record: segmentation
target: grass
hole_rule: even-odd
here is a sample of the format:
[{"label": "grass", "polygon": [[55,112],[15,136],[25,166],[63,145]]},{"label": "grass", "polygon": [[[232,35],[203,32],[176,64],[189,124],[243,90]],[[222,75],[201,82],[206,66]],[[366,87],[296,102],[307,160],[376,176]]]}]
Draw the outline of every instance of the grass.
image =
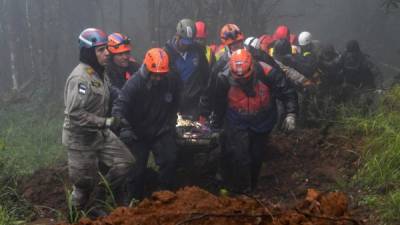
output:
[{"label": "grass", "polygon": [[395,87],[384,95],[380,100],[374,113],[367,115],[356,114],[342,119],[344,120],[348,130],[360,133],[365,137],[365,143],[363,155],[363,165],[358,172],[354,179],[353,185],[360,188],[367,194],[361,202],[375,209],[379,214],[384,224],[400,224],[400,87]]},{"label": "grass", "polygon": [[28,108],[22,105],[17,105],[0,110],[0,160],[3,164],[3,170],[10,171],[14,171],[15,175],[28,175],[37,169],[53,164],[55,161],[65,157],[61,143],[62,111],[55,111],[50,107],[38,110],[34,108]]},{"label": "grass", "polygon": [[33,210],[32,206],[23,199],[18,192],[18,186],[21,178],[31,175],[35,170],[49,166],[60,160],[65,159],[66,155],[61,144],[61,133],[63,117],[62,112],[63,107],[55,105],[37,105],[37,103],[0,105],[0,225],[5,224],[16,224],[19,220],[23,220],[32,216]]}]

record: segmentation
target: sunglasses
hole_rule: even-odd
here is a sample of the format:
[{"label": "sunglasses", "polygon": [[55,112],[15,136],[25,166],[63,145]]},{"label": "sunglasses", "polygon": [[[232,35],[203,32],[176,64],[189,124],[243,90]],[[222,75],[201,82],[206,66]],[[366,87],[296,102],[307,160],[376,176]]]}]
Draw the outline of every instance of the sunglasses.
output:
[{"label": "sunglasses", "polygon": [[116,49],[117,49],[122,45],[129,45],[131,41],[128,37],[127,39],[123,39],[119,44],[113,46],[109,46]]},{"label": "sunglasses", "polygon": [[241,34],[241,32],[236,30],[232,30],[234,31],[227,31],[223,33],[223,39],[236,39],[237,36]]}]

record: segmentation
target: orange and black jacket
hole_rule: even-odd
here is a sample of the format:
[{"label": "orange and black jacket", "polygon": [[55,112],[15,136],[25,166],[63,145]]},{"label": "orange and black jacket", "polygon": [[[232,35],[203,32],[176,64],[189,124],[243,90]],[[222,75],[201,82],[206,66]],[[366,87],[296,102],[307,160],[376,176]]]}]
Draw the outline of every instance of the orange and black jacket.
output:
[{"label": "orange and black jacket", "polygon": [[298,109],[298,100],[296,91],[290,84],[282,72],[263,62],[256,62],[254,72],[251,79],[246,85],[239,85],[232,77],[228,70],[223,73],[219,73],[217,79],[213,99],[215,99],[214,110],[216,117],[216,124],[222,125],[223,124],[236,127],[242,129],[250,129],[256,132],[271,132],[277,121],[277,112],[276,99],[282,100],[284,107],[284,114],[297,113]]}]

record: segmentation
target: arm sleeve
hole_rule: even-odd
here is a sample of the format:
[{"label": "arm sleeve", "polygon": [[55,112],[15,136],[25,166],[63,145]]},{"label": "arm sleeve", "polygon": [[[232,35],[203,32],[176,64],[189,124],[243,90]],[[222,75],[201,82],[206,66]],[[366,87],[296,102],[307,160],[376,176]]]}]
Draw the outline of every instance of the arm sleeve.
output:
[{"label": "arm sleeve", "polygon": [[135,107],[135,99],[136,93],[135,95],[136,90],[135,79],[133,78],[134,79],[129,79],[125,84],[119,93],[118,97],[114,102],[112,109],[112,116],[127,119],[129,122],[129,118],[127,118],[128,107]]},{"label": "arm sleeve", "polygon": [[215,122],[218,127],[222,126],[224,116],[225,116],[226,111],[228,103],[227,97],[230,86],[229,82],[227,78],[228,77],[218,75],[215,79],[215,84],[212,98],[214,103],[212,106],[212,110],[215,114]]},{"label": "arm sleeve", "polygon": [[213,67],[210,71],[210,76],[209,74],[207,85],[205,90],[205,94],[201,97],[200,102],[200,114],[207,117],[215,110],[216,101],[215,96],[216,95],[215,91],[218,90],[217,87],[218,73],[224,70],[225,64],[226,66],[226,61],[223,60],[225,59],[221,59],[215,63]]},{"label": "arm sleeve", "polygon": [[278,62],[278,63],[280,67],[287,77],[287,79],[293,83],[293,84],[297,86],[302,87],[302,85],[307,79],[304,75],[300,73],[296,70],[290,67]]},{"label": "arm sleeve", "polygon": [[89,104],[91,92],[90,88],[90,84],[86,81],[75,78],[71,78],[67,83],[66,88],[67,91],[65,100],[66,110],[66,114],[68,115],[70,122],[73,126],[77,126],[88,131],[96,131],[100,128],[103,128],[105,123],[106,117],[101,117],[87,111],[87,104]]},{"label": "arm sleeve", "polygon": [[178,74],[174,73],[171,74],[172,78],[171,79],[174,85],[172,86],[174,87],[172,108],[170,118],[169,118],[171,126],[175,127],[177,122],[177,114],[179,110],[181,97],[181,93],[183,88],[183,83]]},{"label": "arm sleeve", "polygon": [[298,98],[297,93],[295,89],[288,81],[282,72],[273,68],[267,73],[262,71],[257,74],[262,74],[260,80],[270,87],[274,96],[283,102],[286,114],[292,113],[297,114],[298,112]]}]

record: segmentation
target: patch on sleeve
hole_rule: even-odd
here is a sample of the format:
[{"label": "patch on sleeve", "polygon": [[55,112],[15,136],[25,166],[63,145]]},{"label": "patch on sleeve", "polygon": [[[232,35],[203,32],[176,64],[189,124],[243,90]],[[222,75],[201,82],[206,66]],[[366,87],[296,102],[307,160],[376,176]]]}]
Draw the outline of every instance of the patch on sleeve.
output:
[{"label": "patch on sleeve", "polygon": [[92,86],[96,88],[100,87],[101,85],[101,83],[99,81],[93,80],[92,79],[91,84]]},{"label": "patch on sleeve", "polygon": [[92,75],[95,73],[94,69],[93,69],[90,67],[86,67],[86,69],[85,69],[87,74],[91,76]]},{"label": "patch on sleeve", "polygon": [[81,83],[79,83],[78,86],[78,93],[84,95],[87,93],[87,86],[85,84]]}]

